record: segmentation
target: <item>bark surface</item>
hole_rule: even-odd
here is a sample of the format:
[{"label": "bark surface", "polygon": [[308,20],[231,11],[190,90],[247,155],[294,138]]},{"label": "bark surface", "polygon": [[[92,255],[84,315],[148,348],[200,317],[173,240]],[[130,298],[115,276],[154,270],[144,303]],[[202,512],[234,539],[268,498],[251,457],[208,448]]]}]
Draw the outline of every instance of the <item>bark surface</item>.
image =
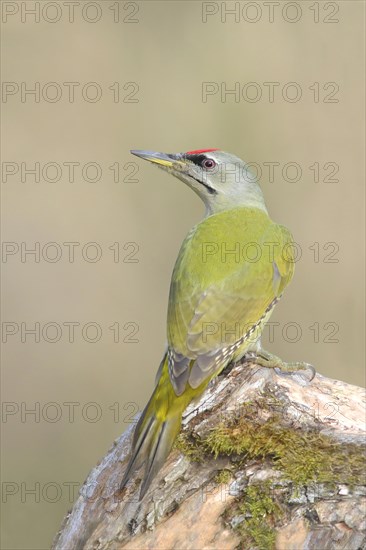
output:
[{"label": "bark surface", "polygon": [[[65,518],[53,544],[53,550],[93,550],[142,549],[162,550],[267,549],[336,549],[357,550],[366,547],[366,494],[365,471],[361,464],[365,442],[365,394],[364,389],[318,375],[307,385],[300,376],[280,376],[272,370],[251,365],[236,365],[207,389],[200,401],[186,409],[180,439],[143,500],[139,502],[139,472],[121,494],[119,488],[130,450],[132,427],[123,434],[88,476],[72,509]],[[288,439],[288,453],[284,448]]]}]

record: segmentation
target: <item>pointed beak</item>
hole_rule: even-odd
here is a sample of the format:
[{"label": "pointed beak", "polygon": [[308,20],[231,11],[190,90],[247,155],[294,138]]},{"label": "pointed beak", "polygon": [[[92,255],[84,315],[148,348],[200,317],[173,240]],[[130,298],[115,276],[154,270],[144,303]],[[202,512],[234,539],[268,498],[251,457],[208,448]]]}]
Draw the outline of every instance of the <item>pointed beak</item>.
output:
[{"label": "pointed beak", "polygon": [[179,164],[181,167],[184,164],[181,159],[181,156],[176,154],[169,154],[158,152],[149,151],[143,150],[131,150],[131,153],[136,156],[154,163],[166,168],[178,168]]}]

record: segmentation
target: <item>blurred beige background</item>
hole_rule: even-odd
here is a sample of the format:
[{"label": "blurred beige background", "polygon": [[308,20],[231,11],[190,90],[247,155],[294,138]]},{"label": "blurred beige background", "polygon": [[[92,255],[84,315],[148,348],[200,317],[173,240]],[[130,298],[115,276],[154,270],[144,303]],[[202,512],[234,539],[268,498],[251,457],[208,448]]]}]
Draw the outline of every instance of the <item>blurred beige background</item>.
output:
[{"label": "blurred beige background", "polygon": [[[148,399],[164,346],[167,299],[171,273],[181,240],[204,213],[200,200],[177,180],[128,154],[134,148],[174,152],[214,146],[231,152],[262,167],[261,183],[272,218],[290,227],[303,252],[294,279],[274,315],[274,342],[266,331],[267,347],[287,360],[305,360],[314,364],[320,373],[360,385],[364,384],[364,113],[364,2],[299,2],[297,13],[283,1],[270,22],[268,8],[259,1],[250,9],[241,1],[239,21],[220,12],[221,2],[202,5],[200,1],[79,2],[73,18],[63,2],[41,2],[40,17],[23,13],[20,2],[3,2],[2,51],[3,104],[2,191],[3,280],[2,299],[3,344],[2,359],[3,420],[2,425],[2,549],[47,549],[84,478]],[[202,101],[202,83],[212,82],[210,90],[240,88],[240,97],[216,93]],[[21,258],[21,249],[41,247],[38,263],[31,254]],[[40,182],[24,170],[39,162]],[[39,323],[40,342],[24,331]],[[269,181],[268,162],[277,162],[274,181]],[[69,242],[76,243],[74,262],[68,260]],[[39,84],[39,99],[23,92]],[[282,93],[291,98],[300,90],[303,96],[296,103],[284,99]],[[67,172],[71,162],[76,162],[74,183]],[[294,181],[293,163],[301,168],[300,181]],[[270,102],[268,82],[277,82]],[[263,93],[256,103],[247,100],[259,91]],[[69,342],[70,323],[74,323],[74,342]],[[213,12],[203,23],[202,10]],[[74,86],[74,102],[69,101],[68,92]],[[96,253],[102,254],[100,261],[91,262]],[[34,2],[26,2],[27,9],[34,9]],[[130,173],[135,181],[123,181]]]}]

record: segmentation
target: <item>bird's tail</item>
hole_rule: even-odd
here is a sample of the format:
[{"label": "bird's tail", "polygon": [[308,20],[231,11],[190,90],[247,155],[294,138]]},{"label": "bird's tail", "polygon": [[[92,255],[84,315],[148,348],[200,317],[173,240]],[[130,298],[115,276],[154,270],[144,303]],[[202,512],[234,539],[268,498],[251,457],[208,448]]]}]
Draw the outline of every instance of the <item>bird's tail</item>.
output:
[{"label": "bird's tail", "polygon": [[140,491],[140,501],[145,495],[153,478],[161,468],[170,451],[176,437],[180,430],[182,413],[184,409],[175,394],[169,378],[167,360],[167,356],[165,356],[158,371],[159,379],[154,391],[135,428],[132,446],[132,453],[121,483],[121,490],[125,486],[135,471],[145,464],[145,469]]}]

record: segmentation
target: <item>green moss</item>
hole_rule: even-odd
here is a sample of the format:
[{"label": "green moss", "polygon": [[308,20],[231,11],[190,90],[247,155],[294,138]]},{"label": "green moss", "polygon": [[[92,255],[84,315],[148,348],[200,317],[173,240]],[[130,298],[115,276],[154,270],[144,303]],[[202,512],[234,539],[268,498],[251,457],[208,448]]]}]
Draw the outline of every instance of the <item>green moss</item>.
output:
[{"label": "green moss", "polygon": [[323,435],[314,430],[308,431],[301,430],[281,425],[281,419],[276,415],[263,422],[254,422],[244,417],[237,418],[225,424],[218,425],[208,436],[204,442],[204,446],[216,457],[220,454],[229,455],[239,455],[247,460],[254,459],[271,459],[275,468],[282,471],[286,477],[296,485],[306,485],[313,482],[324,483],[343,483],[353,485],[363,483],[365,474],[364,457],[365,450],[354,444],[338,443],[328,436]]},{"label": "green moss", "polygon": [[174,443],[174,447],[190,459],[191,461],[200,462],[204,459],[205,454],[204,447],[200,446],[198,442],[190,433],[186,432],[181,432],[178,436]]},{"label": "green moss", "polygon": [[214,480],[217,484],[226,484],[230,481],[232,477],[232,473],[228,470],[220,470],[215,477]]},{"label": "green moss", "polygon": [[237,529],[241,536],[242,544],[244,548],[253,547],[253,543],[258,550],[272,550],[275,546],[276,533],[274,527],[275,523],[282,515],[282,511],[280,506],[273,497],[271,489],[271,484],[267,483],[252,485],[248,486],[244,494],[243,499],[238,508],[239,512],[245,516],[244,521],[240,523]]}]

